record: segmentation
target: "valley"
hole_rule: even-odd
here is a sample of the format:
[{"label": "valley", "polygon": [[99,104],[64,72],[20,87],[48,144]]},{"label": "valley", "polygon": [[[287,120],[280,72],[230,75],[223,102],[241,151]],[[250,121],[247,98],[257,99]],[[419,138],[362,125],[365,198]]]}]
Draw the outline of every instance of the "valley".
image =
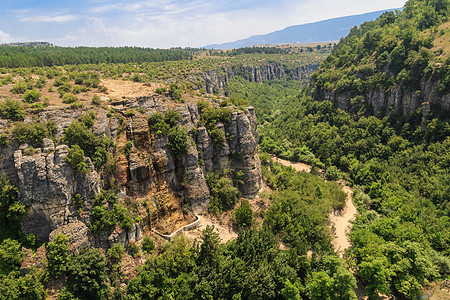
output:
[{"label": "valley", "polygon": [[152,49],[133,47],[56,47],[51,44],[0,46],[0,299],[377,299],[383,295],[392,299],[449,298],[447,283],[450,273],[450,114],[448,32],[449,1],[407,0],[403,11],[390,11],[353,29],[337,43],[267,45],[226,50],[184,48]]}]

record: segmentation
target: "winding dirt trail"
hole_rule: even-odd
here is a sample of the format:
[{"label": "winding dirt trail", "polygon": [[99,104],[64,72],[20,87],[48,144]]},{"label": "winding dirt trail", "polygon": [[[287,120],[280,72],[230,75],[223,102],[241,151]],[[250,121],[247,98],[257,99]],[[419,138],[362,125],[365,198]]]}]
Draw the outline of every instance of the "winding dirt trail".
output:
[{"label": "winding dirt trail", "polygon": [[346,205],[343,211],[338,211],[332,212],[329,216],[329,220],[333,225],[335,229],[335,235],[333,239],[332,243],[336,251],[340,257],[343,257],[344,251],[351,246],[348,234],[351,229],[352,225],[350,221],[354,220],[357,214],[357,210],[352,200],[353,196],[353,192],[349,186],[343,186],[343,190],[347,195],[346,201]]},{"label": "winding dirt trail", "polygon": [[[335,229],[335,235],[332,242],[335,250],[341,258],[343,257],[344,251],[351,246],[348,234],[351,229],[352,225],[350,221],[354,220],[357,214],[357,210],[352,200],[353,196],[353,192],[350,187],[343,184],[343,190],[347,195],[346,201],[346,205],[343,211],[337,211],[330,213],[329,218],[330,222]],[[292,162],[287,160],[281,159],[277,157],[273,156],[274,161],[279,163],[285,166],[289,166],[293,167],[297,171],[302,171],[310,173],[312,167],[303,163]]]}]

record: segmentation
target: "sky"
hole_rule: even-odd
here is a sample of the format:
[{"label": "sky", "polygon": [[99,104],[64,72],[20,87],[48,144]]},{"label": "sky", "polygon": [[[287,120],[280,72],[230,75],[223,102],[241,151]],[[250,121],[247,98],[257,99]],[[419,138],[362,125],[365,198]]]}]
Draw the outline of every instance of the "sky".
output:
[{"label": "sky", "polygon": [[314,22],[332,18],[402,7],[407,0],[241,0],[237,1],[225,0],[131,0],[127,1],[121,0],[0,0],[0,43],[35,41],[46,41],[59,46],[132,46],[158,48],[183,47],[199,47],[211,44],[229,42],[260,34],[266,34],[290,26]]}]

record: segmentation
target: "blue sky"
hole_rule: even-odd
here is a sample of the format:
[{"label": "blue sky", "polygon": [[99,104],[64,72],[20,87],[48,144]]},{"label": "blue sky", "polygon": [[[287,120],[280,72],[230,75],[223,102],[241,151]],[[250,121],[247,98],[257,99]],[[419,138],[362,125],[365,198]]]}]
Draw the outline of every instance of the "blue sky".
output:
[{"label": "blue sky", "polygon": [[402,7],[407,0],[341,0],[337,1],[323,0],[243,0],[239,1],[223,0],[157,0],[147,1],[73,0],[2,0],[0,14],[0,43],[23,41],[47,41],[60,46],[136,46],[157,48],[182,47],[195,47],[232,41],[258,34],[264,34],[287,27],[331,18],[386,9]]}]

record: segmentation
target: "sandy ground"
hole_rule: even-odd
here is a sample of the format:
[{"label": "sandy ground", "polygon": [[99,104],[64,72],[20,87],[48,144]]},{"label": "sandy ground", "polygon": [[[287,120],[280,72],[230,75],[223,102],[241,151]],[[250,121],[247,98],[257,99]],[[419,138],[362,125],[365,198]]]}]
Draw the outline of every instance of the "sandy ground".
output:
[{"label": "sandy ground", "polygon": [[352,200],[353,192],[349,186],[343,186],[343,191],[347,194],[346,205],[343,211],[336,211],[331,213],[329,217],[330,222],[332,223],[335,229],[335,235],[332,242],[336,252],[338,253],[340,257],[343,257],[344,251],[351,246],[348,234],[351,229],[352,225],[350,221],[354,220],[357,214],[357,210]]},{"label": "sandy ground", "polygon": [[234,239],[238,236],[236,231],[232,227],[231,222],[228,216],[221,216],[220,220],[215,217],[211,215],[200,215],[200,225],[196,228],[192,230],[186,231],[184,233],[186,236],[194,240],[200,240],[201,235],[203,230],[208,226],[214,226],[214,231],[218,233],[222,243],[225,243],[232,239]]},{"label": "sandy ground", "polygon": [[308,165],[303,163],[297,162],[293,162],[286,160],[278,158],[279,157],[272,156],[274,162],[277,162],[283,165],[284,166],[289,166],[293,167],[296,171],[300,172],[304,171],[309,173],[311,170],[311,166]]}]

